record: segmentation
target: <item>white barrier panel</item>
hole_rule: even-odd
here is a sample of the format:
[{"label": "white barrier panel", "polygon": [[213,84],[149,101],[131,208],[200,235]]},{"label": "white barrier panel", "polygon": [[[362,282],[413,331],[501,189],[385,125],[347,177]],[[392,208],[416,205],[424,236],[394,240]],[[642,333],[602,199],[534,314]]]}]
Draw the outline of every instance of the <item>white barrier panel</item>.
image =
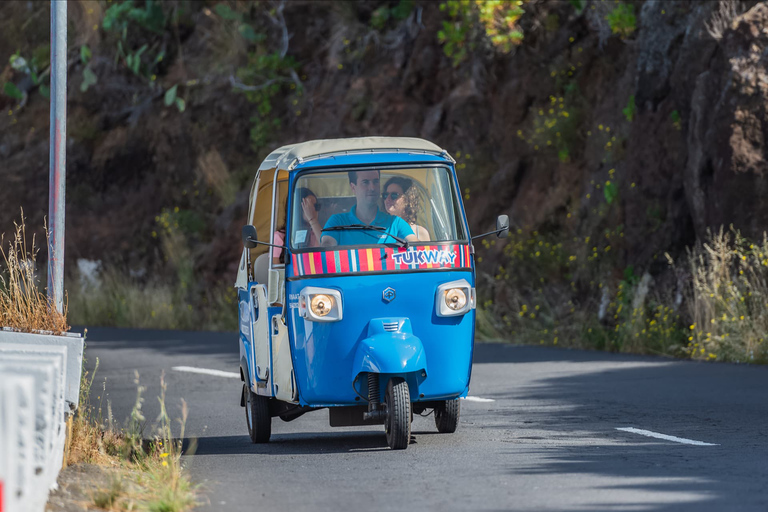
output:
[{"label": "white barrier panel", "polygon": [[3,379],[26,376],[33,378],[33,400],[28,406],[34,410],[33,439],[33,455],[34,469],[29,492],[20,494],[21,510],[43,510],[47,499],[47,490],[55,487],[58,474],[62,464],[66,432],[64,413],[65,406],[64,397],[66,374],[67,348],[62,346],[50,346],[6,344],[0,346],[0,375]]},{"label": "white barrier panel", "polygon": [[42,511],[42,507],[34,507],[34,487],[33,482],[35,470],[34,457],[35,446],[34,442],[35,422],[35,378],[30,375],[4,375],[0,382],[0,479],[3,483],[3,494],[0,498],[6,508],[3,512],[11,512],[34,508]]},{"label": "white barrier panel", "polygon": [[0,375],[31,375],[36,376],[36,396],[40,407],[37,412],[36,421],[36,435],[39,446],[43,449],[37,451],[36,460],[40,467],[44,468],[53,450],[54,445],[64,428],[64,397],[65,373],[67,352],[65,347],[55,346],[33,346],[14,344],[4,344],[0,349]]},{"label": "white barrier panel", "polygon": [[65,399],[70,404],[70,408],[76,409],[78,405],[80,384],[83,360],[84,338],[78,333],[68,333],[58,336],[34,333],[22,333],[4,329],[0,333],[0,350],[6,344],[17,344],[51,346],[64,346],[67,350],[66,379]]},{"label": "white barrier panel", "polygon": [[82,368],[84,341],[79,335],[55,336],[43,333],[32,334],[20,333],[3,328],[0,331],[0,480],[3,496],[0,496],[0,512],[44,512],[49,490],[55,488],[58,474],[62,466],[66,436],[65,413],[77,408]]}]

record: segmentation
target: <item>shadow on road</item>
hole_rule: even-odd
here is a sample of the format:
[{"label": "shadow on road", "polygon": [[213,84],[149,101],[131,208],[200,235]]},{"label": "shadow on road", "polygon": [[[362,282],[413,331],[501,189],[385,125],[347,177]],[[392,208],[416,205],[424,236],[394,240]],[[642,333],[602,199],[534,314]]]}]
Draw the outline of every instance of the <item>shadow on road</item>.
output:
[{"label": "shadow on road", "polygon": [[[268,443],[262,444],[253,444],[247,435],[201,437],[193,439],[184,439],[183,450],[189,455],[229,455],[252,454],[275,455],[299,455],[325,453],[345,453],[391,451],[387,445],[384,431],[352,431],[273,434]],[[440,434],[428,431],[413,431],[409,445],[418,445],[418,439],[427,436]]]},{"label": "shadow on road", "polygon": [[[506,352],[509,361],[526,365],[525,378],[514,381],[509,391],[482,394],[497,401],[499,407],[476,413],[476,423],[504,433],[504,442],[518,445],[508,452],[511,458],[522,450],[538,462],[534,465],[509,464],[510,475],[564,475],[584,481],[584,488],[595,492],[579,501],[583,509],[627,509],[627,496],[637,496],[633,510],[743,510],[768,510],[768,490],[764,484],[768,476],[768,438],[766,434],[768,368],[728,364],[710,364],[658,358],[557,350],[540,350],[536,347],[509,347],[490,354],[498,362]],[[616,427],[631,427],[711,443],[719,446],[693,446],[617,431]]]},{"label": "shadow on road", "polygon": [[[349,453],[362,452],[389,451],[383,431],[379,432],[358,432],[273,434],[269,442],[264,444],[252,444],[248,436],[220,436],[202,437],[197,439],[197,445],[194,455],[230,455],[251,454],[274,455],[299,455],[325,453]],[[185,439],[185,450],[189,444]]]}]

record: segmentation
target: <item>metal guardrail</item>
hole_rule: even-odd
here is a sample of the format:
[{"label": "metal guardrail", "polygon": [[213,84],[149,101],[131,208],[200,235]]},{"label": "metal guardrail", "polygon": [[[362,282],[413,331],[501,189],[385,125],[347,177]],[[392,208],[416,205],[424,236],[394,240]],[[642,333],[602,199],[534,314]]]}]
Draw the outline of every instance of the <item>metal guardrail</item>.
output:
[{"label": "metal guardrail", "polygon": [[4,330],[0,332],[0,512],[43,511],[48,498],[48,490],[55,488],[58,475],[63,463],[67,418],[78,406],[84,340],[80,337],[21,333]]}]

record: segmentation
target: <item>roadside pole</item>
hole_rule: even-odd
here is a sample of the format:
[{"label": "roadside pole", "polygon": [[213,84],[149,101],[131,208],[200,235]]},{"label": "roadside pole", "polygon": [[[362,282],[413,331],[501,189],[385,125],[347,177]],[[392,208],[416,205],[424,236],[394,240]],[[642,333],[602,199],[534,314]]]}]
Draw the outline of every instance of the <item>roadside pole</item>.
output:
[{"label": "roadside pole", "polygon": [[50,96],[50,167],[49,190],[49,209],[48,272],[47,291],[49,303],[63,314],[63,279],[65,228],[66,136],[67,62],[67,0],[51,0],[51,55],[50,74],[51,79]]}]

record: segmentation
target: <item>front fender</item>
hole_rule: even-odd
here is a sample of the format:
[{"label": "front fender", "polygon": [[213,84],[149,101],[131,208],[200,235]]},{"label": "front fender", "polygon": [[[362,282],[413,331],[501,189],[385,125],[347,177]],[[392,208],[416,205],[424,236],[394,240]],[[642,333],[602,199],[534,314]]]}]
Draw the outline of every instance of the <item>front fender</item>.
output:
[{"label": "front fender", "polygon": [[[420,339],[414,335],[411,330],[410,322],[407,318],[401,319],[387,318],[383,319],[372,319],[369,323],[367,337],[359,341],[356,350],[353,366],[353,377],[362,372],[396,374],[403,374],[420,371],[426,374],[427,368],[427,363],[423,345]],[[396,330],[392,327],[397,324]]]},{"label": "front fender", "polygon": [[427,370],[426,359],[421,339],[411,334],[381,334],[360,341],[356,351],[353,368],[353,375],[357,375],[362,372],[396,374],[402,374]]}]

